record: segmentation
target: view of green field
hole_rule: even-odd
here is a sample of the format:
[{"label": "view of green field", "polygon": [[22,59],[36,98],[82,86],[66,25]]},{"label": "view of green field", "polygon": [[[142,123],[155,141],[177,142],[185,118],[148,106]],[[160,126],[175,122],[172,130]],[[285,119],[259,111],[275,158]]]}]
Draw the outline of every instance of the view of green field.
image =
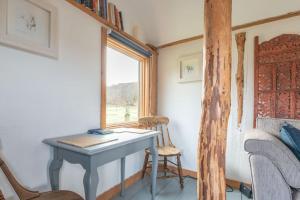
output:
[{"label": "view of green field", "polygon": [[125,106],[109,105],[108,103],[107,108],[107,123],[110,124],[127,122],[131,122],[138,121],[138,106]]},{"label": "view of green field", "polygon": [[112,124],[121,123],[134,122],[138,121],[139,105],[139,70],[140,66],[139,61],[112,48],[107,48],[107,65],[106,100],[106,124]]}]

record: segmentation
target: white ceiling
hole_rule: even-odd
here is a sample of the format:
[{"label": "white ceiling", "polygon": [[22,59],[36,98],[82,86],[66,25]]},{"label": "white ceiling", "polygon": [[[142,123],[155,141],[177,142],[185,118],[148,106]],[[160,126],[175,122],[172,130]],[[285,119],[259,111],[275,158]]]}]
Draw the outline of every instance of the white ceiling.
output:
[{"label": "white ceiling", "polygon": [[[113,2],[123,11],[126,31],[130,33],[132,32],[132,27],[138,26],[140,30],[140,38],[146,42],[156,45],[156,46],[167,43],[201,34],[203,33],[203,0],[110,0]],[[290,12],[300,10],[300,0],[233,0],[233,25],[237,25],[249,22]]]}]

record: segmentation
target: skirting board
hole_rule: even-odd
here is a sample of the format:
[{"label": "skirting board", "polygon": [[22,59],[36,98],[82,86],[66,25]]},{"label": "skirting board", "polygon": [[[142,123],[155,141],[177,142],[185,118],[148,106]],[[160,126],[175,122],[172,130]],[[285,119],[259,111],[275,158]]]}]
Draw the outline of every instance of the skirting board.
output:
[{"label": "skirting board", "polygon": [[[116,196],[120,193],[121,189],[121,184],[119,184],[115,186],[103,193],[99,196],[98,195],[97,200],[109,200]],[[139,172],[133,175],[125,180],[125,188],[127,188],[131,186],[140,180],[141,180],[142,176],[142,171]]]},{"label": "skirting board", "polygon": [[[241,182],[235,180],[227,179],[226,180],[226,184],[234,189],[239,189]],[[183,176],[187,176],[191,177],[195,179],[197,179],[197,172],[195,171],[188,170],[186,169],[181,170],[183,171]],[[172,171],[176,173],[177,172],[177,168],[174,166],[168,166],[168,168]],[[251,187],[251,184],[247,183],[245,183],[246,185]]]},{"label": "skirting board", "polygon": [[[110,200],[115,197],[120,193],[121,189],[121,184],[118,184],[100,195],[100,196],[97,197],[97,200]],[[139,172],[133,175],[125,180],[125,188],[127,188],[131,186],[140,180],[141,180],[142,176],[142,171],[139,171]],[[239,189],[240,185],[240,182],[235,180],[231,180],[227,179],[226,181],[227,185],[235,189]],[[183,176],[187,176],[197,179],[197,172],[185,169],[182,169],[183,175]],[[168,166],[168,169],[175,173],[177,173],[177,168],[174,166]],[[249,186],[252,184],[246,184]],[[161,167],[163,166],[159,166],[159,168]]]}]

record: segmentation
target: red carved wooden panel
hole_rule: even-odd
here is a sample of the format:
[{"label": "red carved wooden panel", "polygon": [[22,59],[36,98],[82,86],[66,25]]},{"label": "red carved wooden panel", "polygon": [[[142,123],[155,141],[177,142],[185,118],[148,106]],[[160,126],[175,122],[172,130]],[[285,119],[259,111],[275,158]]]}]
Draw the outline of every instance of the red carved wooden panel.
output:
[{"label": "red carved wooden panel", "polygon": [[295,111],[295,118],[299,119],[300,117],[300,92],[296,92],[295,96],[296,102],[295,108],[296,106]]},{"label": "red carved wooden panel", "polygon": [[292,34],[285,34],[260,44],[257,36],[255,39],[255,98],[254,115],[255,113],[254,126],[257,117],[287,118],[290,119],[300,119],[300,35]]}]

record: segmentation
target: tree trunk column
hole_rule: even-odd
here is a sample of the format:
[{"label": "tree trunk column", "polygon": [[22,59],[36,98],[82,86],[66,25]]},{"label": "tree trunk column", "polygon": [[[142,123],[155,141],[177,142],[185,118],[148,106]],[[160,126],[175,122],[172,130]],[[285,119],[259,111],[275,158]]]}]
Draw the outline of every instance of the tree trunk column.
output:
[{"label": "tree trunk column", "polygon": [[198,151],[198,200],[226,200],[226,195],[225,160],[226,146],[227,130],[231,104],[231,43],[232,41],[231,28],[232,0],[205,0],[205,23],[204,46],[204,64],[205,68],[204,87],[201,128],[200,133]]}]

